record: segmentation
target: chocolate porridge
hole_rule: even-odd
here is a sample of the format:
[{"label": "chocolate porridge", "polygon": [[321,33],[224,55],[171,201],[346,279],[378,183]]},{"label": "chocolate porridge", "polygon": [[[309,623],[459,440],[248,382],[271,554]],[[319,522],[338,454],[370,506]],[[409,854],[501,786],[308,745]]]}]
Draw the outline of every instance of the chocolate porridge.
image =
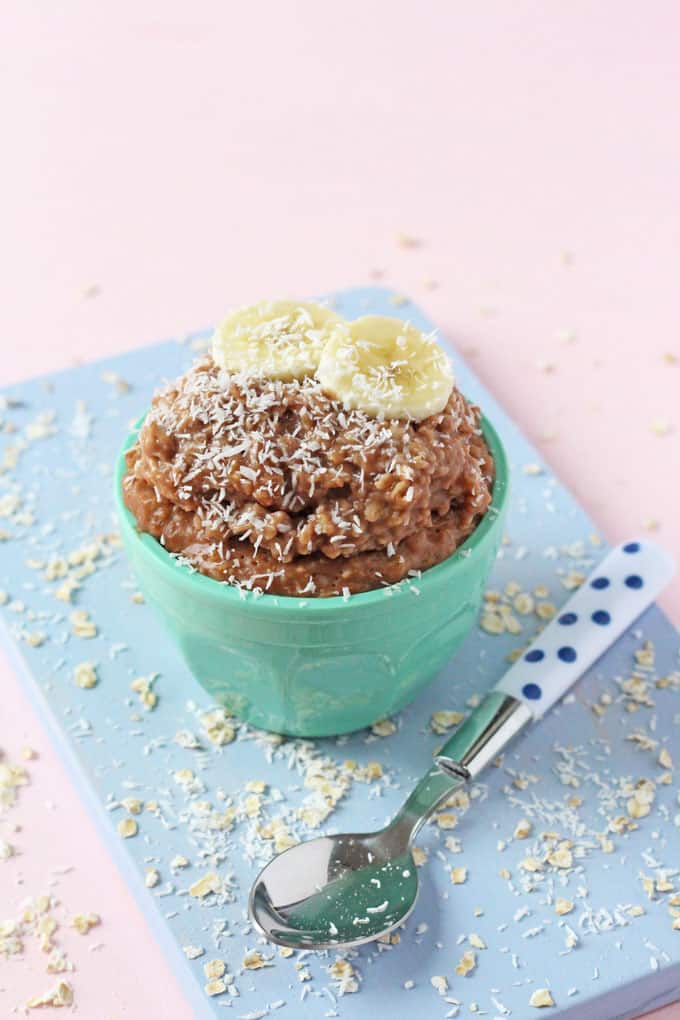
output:
[{"label": "chocolate porridge", "polygon": [[289,596],[325,596],[354,594],[392,584],[444,560],[469,536],[490,504],[494,463],[480,430],[480,412],[454,388],[443,411],[418,422],[398,419],[382,421],[359,410],[346,411],[341,403],[325,394],[316,378],[287,381],[250,377],[220,370],[208,356],[156,396],[127,459],[123,496],[140,529],[154,536],[169,551],[205,575],[248,589]]}]

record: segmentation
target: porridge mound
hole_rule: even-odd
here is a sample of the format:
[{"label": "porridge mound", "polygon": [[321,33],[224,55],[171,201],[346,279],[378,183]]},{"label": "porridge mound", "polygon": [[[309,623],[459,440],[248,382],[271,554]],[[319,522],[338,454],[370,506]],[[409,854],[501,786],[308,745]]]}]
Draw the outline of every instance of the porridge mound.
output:
[{"label": "porridge mound", "polygon": [[310,378],[288,382],[228,374],[207,357],[155,396],[136,441],[127,454],[127,472],[123,479],[124,499],[140,529],[157,538],[166,549],[206,576],[252,590],[291,596],[327,596],[358,593],[392,584],[443,561],[470,535],[490,504],[494,465],[479,427],[480,413],[455,387],[443,411],[420,421],[375,419],[358,410],[350,411],[323,392],[317,380]]}]

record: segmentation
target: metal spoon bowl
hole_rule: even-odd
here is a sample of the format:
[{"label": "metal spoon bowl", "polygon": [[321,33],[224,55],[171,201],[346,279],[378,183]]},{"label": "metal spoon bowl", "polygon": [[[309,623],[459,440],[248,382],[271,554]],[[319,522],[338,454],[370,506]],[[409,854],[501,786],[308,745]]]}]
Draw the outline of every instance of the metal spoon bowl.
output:
[{"label": "metal spoon bowl", "polygon": [[415,863],[409,850],[394,858],[387,853],[383,832],[348,834],[314,839],[291,848],[275,858],[261,873],[251,891],[249,910],[256,926],[271,941],[281,945],[312,949],[358,945],[388,933],[403,922],[414,908],[418,892],[418,878]]}]

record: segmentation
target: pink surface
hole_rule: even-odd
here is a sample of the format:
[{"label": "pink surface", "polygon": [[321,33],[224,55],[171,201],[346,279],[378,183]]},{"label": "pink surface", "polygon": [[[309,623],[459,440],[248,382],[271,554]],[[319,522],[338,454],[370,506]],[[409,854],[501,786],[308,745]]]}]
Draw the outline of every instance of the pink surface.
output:
[{"label": "pink surface", "polygon": [[[668,547],[680,550],[680,336],[678,167],[680,163],[678,8],[673,2],[577,2],[548,6],[526,0],[478,5],[401,3],[182,4],[165,0],[164,4],[119,2],[108,16],[105,6],[73,2],[60,14],[52,4],[4,4],[4,156],[1,166],[3,383],[211,324],[231,305],[265,295],[307,294],[380,278],[418,300],[462,349],[612,541],[642,530],[652,518]],[[72,864],[57,888],[68,913],[96,909],[105,923],[76,945],[75,998],[81,1017],[178,1020],[190,1015],[136,908],[86,818],[8,668],[4,671],[0,745],[14,756],[22,742],[40,747],[40,761],[28,764],[34,780],[0,830],[23,854],[0,865],[1,907],[42,890],[52,868]],[[35,954],[28,963],[1,965],[0,1002],[5,1009],[52,984]],[[661,601],[680,624],[680,582]],[[417,248],[397,244],[400,232],[421,239]]]}]

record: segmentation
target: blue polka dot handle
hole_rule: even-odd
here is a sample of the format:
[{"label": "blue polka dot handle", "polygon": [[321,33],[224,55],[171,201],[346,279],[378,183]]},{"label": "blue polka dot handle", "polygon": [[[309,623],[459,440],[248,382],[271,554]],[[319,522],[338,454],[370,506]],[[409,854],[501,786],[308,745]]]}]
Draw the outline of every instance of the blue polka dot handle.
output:
[{"label": "blue polka dot handle", "polygon": [[498,683],[499,690],[523,700],[535,718],[540,718],[651,604],[673,575],[675,567],[672,557],[663,549],[647,539],[627,542],[615,548],[605,556],[593,573]]}]

